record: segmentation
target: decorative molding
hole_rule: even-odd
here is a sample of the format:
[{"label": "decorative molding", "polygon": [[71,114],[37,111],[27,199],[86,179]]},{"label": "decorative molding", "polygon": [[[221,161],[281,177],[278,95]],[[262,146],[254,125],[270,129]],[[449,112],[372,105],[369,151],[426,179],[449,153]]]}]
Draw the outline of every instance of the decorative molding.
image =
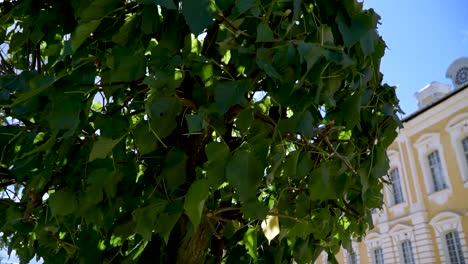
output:
[{"label": "decorative molding", "polygon": [[437,123],[441,122],[449,118],[458,112],[466,108],[466,103],[468,96],[468,89],[465,88],[464,90],[459,92],[456,96],[452,96],[441,103],[433,106],[418,115],[418,118],[415,118],[408,121],[404,122],[404,128],[400,130],[405,132],[409,136],[411,136],[421,132]]},{"label": "decorative molding", "polygon": [[458,163],[458,167],[460,171],[461,179],[464,183],[464,188],[468,187],[468,166],[462,144],[462,140],[468,136],[468,112],[465,112],[456,116],[449,121],[445,129],[450,135],[452,147],[455,153],[456,159]]},{"label": "decorative molding", "polygon": [[[426,191],[429,195],[429,199],[434,202],[440,205],[446,202],[453,191],[451,183],[448,174],[447,167],[445,159],[444,150],[440,140],[440,133],[426,133],[419,137],[419,138],[414,144],[414,146],[417,150],[420,163],[426,188]],[[432,151],[438,151],[441,164],[442,168],[442,172],[445,182],[447,185],[447,189],[435,192],[434,189],[434,185],[427,157]]]},{"label": "decorative molding", "polygon": [[[417,208],[413,206],[411,206],[411,212],[418,212],[414,210],[421,209],[419,210],[423,211],[425,210],[425,206],[424,201],[422,194],[422,190],[419,182],[418,175],[416,169],[416,163],[414,158],[414,154],[413,150],[412,145],[409,138],[406,134],[405,131],[401,131],[401,136],[404,140],[404,144],[406,148],[408,156],[409,165],[412,177],[407,178],[411,178],[413,185],[415,189],[416,197],[416,204],[420,204],[419,208]],[[409,174],[405,174],[408,175],[409,177]],[[401,144],[400,142],[399,145]]]},{"label": "decorative molding", "polygon": [[465,259],[468,259],[468,250],[462,224],[461,225],[461,221],[462,215],[455,212],[446,211],[440,213],[433,217],[429,223],[435,230],[436,238],[437,243],[442,263],[446,263],[446,259],[448,254],[448,251],[445,239],[445,234],[454,231],[458,232],[463,254]]},{"label": "decorative molding", "polygon": [[446,75],[446,77],[452,79],[455,89],[458,89],[468,84],[468,58],[464,57],[458,59],[453,62],[452,63],[447,70]]},{"label": "decorative molding", "polygon": [[395,150],[388,150],[387,155],[389,159],[389,164],[390,168],[388,173],[397,168],[399,176],[399,181],[401,186],[403,198],[403,202],[395,205],[393,190],[393,185],[387,185],[384,189],[384,195],[388,203],[388,207],[389,211],[393,213],[395,218],[401,216],[405,213],[405,208],[407,208],[409,203],[409,199],[408,195],[410,191],[405,180],[407,176],[404,172],[400,157],[399,151]]}]

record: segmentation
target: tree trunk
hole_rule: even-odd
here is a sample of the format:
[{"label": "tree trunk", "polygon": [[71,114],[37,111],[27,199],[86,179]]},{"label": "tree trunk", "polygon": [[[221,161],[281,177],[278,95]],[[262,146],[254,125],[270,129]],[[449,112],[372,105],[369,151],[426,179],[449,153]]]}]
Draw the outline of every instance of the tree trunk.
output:
[{"label": "tree trunk", "polygon": [[176,264],[200,264],[204,263],[210,238],[212,234],[207,218],[201,220],[201,222],[194,234],[191,236],[186,235],[185,237],[181,242],[177,252],[177,259]]}]

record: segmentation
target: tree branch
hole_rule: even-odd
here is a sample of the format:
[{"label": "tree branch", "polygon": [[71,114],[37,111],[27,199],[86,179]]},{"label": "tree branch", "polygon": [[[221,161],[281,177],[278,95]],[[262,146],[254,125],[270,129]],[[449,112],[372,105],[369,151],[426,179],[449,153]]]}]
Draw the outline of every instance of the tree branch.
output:
[{"label": "tree branch", "polygon": [[280,217],[292,220],[298,223],[302,223],[303,221],[295,217],[287,215],[285,215],[277,213],[269,212],[271,213],[267,213],[269,214],[267,215]]},{"label": "tree branch", "polygon": [[231,20],[224,16],[223,12],[219,9],[218,10],[218,16],[219,16],[231,27],[241,34],[241,35],[254,40],[256,39],[256,37],[245,32],[239,29],[240,28],[231,21]]},{"label": "tree branch", "polygon": [[350,163],[347,158],[343,157],[342,155],[338,153],[330,141],[328,137],[328,135],[324,135],[324,139],[327,144],[330,148],[335,156],[336,156],[343,161],[348,168],[355,174],[357,174],[357,172],[354,168]]}]

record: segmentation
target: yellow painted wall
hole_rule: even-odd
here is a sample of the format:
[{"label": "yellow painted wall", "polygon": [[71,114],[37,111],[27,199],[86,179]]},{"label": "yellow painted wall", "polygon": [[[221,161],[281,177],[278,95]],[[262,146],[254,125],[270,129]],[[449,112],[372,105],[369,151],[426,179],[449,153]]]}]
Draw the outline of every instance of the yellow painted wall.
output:
[{"label": "yellow painted wall", "polygon": [[[465,161],[464,157],[458,157],[452,142],[452,134],[447,131],[448,126],[456,117],[460,117],[456,124],[460,127],[461,138],[468,136],[468,88],[466,87],[460,91],[423,111],[406,121],[395,142],[389,147],[388,152],[398,159],[400,176],[405,194],[406,203],[392,207],[388,196],[389,192],[384,192],[385,200],[385,205],[382,211],[374,216],[375,228],[369,232],[365,240],[356,246],[359,257],[359,263],[372,263],[368,256],[372,251],[367,246],[378,245],[384,248],[385,264],[401,263],[399,244],[407,238],[411,241],[416,263],[448,263],[447,254],[445,247],[445,234],[449,231],[458,231],[466,263],[468,263],[468,181],[463,179],[462,170],[468,167],[461,168],[459,161]],[[427,163],[427,155],[420,155],[420,149],[432,152],[433,144],[438,146],[440,158],[444,160],[449,189],[441,192],[428,192],[425,182],[425,177],[431,180],[430,173],[426,169]],[[339,263],[349,263],[344,259],[348,256],[343,248],[337,256]],[[315,263],[326,263],[326,256],[321,256]],[[440,140],[440,144],[435,144],[433,138]],[[427,144],[417,143],[424,142],[423,138],[428,138]]]}]

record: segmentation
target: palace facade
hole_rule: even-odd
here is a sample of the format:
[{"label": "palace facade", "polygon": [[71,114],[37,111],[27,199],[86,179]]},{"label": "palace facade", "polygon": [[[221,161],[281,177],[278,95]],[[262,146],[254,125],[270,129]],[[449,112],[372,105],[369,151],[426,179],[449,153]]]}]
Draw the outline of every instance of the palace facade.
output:
[{"label": "palace facade", "polygon": [[[337,256],[339,263],[349,264],[362,263],[388,264],[401,263],[405,264],[428,263],[468,264],[468,249],[467,245],[468,231],[468,58],[459,58],[449,67],[446,76],[452,80],[452,87],[435,82],[431,83],[416,93],[419,110],[403,119],[403,128],[398,131],[398,136],[387,151],[390,163],[390,169],[388,173],[391,183],[384,188],[384,207],[373,215],[375,226],[360,243],[353,242],[353,253],[342,249]],[[327,257],[324,253],[316,263],[327,263]]]}]

